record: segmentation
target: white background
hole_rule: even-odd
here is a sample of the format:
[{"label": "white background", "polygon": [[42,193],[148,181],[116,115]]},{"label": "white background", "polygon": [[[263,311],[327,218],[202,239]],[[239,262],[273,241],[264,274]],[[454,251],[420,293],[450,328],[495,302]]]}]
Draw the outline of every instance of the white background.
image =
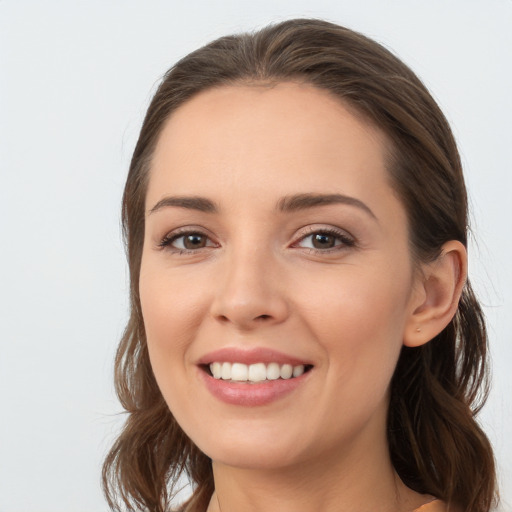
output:
[{"label": "white background", "polygon": [[471,244],[470,272],[489,318],[494,371],[494,388],[481,419],[493,442],[500,467],[504,511],[512,510],[512,322],[512,209],[511,192],[512,156],[512,0],[391,1],[350,0],[234,0],[146,1],[120,0],[56,1],[0,0],[0,512],[87,512],[107,510],[99,487],[100,463],[122,420],[112,387],[112,360],[127,317],[127,274],[119,228],[119,210],[123,182],[145,109],[160,75],[179,58],[216,37],[294,16],[322,17],[360,31],[389,46],[420,75],[446,112],[458,139],[467,175],[476,243]]}]

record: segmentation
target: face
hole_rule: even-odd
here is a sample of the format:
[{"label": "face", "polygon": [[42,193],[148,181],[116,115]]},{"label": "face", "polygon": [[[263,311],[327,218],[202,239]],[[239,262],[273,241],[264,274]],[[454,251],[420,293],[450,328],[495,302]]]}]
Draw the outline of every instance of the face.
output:
[{"label": "face", "polygon": [[414,274],[410,256],[405,211],[391,188],[385,166],[385,137],[325,92],[308,85],[285,83],[274,86],[228,86],[203,92],[178,109],[169,119],[158,141],[151,167],[146,204],[146,227],[140,278],[140,296],[151,362],[159,387],[176,420],[196,445],[216,462],[245,468],[284,467],[358,449],[365,450],[386,444],[385,427],[389,384],[402,345],[403,333],[414,307]]}]

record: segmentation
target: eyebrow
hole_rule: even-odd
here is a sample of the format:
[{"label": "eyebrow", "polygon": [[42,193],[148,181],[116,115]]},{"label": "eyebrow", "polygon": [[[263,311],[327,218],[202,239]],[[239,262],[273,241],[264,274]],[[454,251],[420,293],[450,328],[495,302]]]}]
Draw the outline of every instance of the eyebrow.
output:
[{"label": "eyebrow", "polygon": [[339,204],[343,204],[356,207],[362,210],[376,220],[378,219],[373,212],[365,203],[358,199],[353,197],[340,194],[307,194],[300,194],[287,196],[279,200],[277,206],[278,209],[283,212],[292,212],[326,205]]},{"label": "eyebrow", "polygon": [[[277,203],[276,208],[282,212],[293,212],[323,206],[335,204],[342,204],[356,207],[362,210],[377,221],[377,218],[370,208],[362,201],[353,197],[340,194],[324,194],[304,193],[282,197]],[[194,210],[207,213],[217,213],[218,209],[214,202],[207,198],[198,196],[167,196],[156,203],[147,213],[150,215],[166,207],[175,207]]]},{"label": "eyebrow", "polygon": [[154,207],[149,210],[147,214],[152,214],[166,207],[176,207],[195,210],[208,213],[216,213],[218,210],[215,204],[210,200],[206,198],[197,196],[168,196],[157,202]]}]

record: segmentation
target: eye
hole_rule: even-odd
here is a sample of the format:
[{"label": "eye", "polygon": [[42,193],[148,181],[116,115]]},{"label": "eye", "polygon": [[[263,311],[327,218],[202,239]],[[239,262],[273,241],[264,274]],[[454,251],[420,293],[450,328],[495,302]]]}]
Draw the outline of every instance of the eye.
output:
[{"label": "eye", "polygon": [[167,235],[159,244],[160,247],[165,247],[173,250],[186,252],[198,250],[207,247],[215,247],[216,245],[208,236],[200,232],[181,232]]},{"label": "eye", "polygon": [[321,230],[316,230],[302,237],[299,241],[294,244],[295,246],[314,250],[326,251],[327,250],[346,247],[351,247],[355,245],[355,241],[345,233],[336,230],[326,229]]}]

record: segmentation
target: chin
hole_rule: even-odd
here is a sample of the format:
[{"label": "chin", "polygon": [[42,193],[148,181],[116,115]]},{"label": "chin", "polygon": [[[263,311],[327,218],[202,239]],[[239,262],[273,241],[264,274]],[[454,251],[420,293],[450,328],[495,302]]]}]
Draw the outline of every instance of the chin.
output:
[{"label": "chin", "polygon": [[242,469],[266,470],[277,469],[293,465],[301,460],[301,455],[305,450],[300,450],[300,444],[296,439],[286,438],[282,435],[276,434],[266,436],[259,432],[255,433],[254,429],[240,430],[246,434],[242,436],[234,436],[225,431],[223,435],[219,435],[219,430],[212,429],[216,434],[215,439],[211,438],[200,440],[196,443],[199,449],[216,463]]},{"label": "chin", "polygon": [[293,465],[299,462],[300,457],[296,457],[289,453],[278,453],[274,450],[266,450],[259,447],[248,448],[244,450],[215,450],[211,461],[215,463],[246,470],[265,470],[265,471],[282,469]]}]

